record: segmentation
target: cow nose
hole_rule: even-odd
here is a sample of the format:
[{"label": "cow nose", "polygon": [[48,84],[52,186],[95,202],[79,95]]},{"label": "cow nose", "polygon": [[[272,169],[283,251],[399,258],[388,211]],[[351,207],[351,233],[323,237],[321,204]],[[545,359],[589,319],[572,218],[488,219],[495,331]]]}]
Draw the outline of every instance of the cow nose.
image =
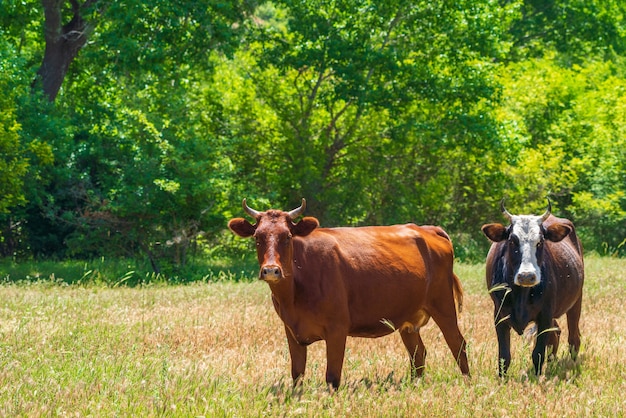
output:
[{"label": "cow nose", "polygon": [[519,286],[530,287],[535,286],[537,283],[537,277],[535,273],[533,272],[519,272],[516,277],[516,282]]},{"label": "cow nose", "polygon": [[282,276],[280,267],[275,265],[266,265],[261,268],[261,279],[266,280],[279,280]]}]

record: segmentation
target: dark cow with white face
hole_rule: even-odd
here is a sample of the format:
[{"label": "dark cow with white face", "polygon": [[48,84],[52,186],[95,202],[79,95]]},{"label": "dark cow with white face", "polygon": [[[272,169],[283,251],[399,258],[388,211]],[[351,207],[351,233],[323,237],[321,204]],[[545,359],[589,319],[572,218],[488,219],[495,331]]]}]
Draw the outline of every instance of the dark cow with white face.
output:
[{"label": "dark cow with white face", "polygon": [[505,376],[511,362],[510,349],[510,331],[512,327],[520,336],[531,322],[535,323],[537,330],[537,338],[532,357],[536,375],[541,373],[546,354],[556,355],[559,343],[560,331],[556,319],[566,313],[569,333],[568,338],[571,353],[574,358],[580,349],[579,319],[581,314],[582,290],[584,278],[583,251],[571,221],[551,216],[551,206],[548,200],[548,210],[541,216],[529,215],[511,215],[501,201],[501,210],[511,223],[508,227],[501,224],[487,224],[482,227],[483,233],[493,242],[487,257],[486,268],[487,285],[494,304],[495,324],[499,347],[499,374]]}]

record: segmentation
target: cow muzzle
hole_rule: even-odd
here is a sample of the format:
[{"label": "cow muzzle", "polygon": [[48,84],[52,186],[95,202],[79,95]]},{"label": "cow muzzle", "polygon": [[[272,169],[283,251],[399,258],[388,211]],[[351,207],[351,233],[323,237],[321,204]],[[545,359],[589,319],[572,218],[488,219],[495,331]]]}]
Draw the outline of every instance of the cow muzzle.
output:
[{"label": "cow muzzle", "polygon": [[532,271],[528,271],[524,272],[518,272],[515,277],[514,283],[519,286],[524,287],[531,287],[535,286],[539,283],[539,279],[536,273]]},{"label": "cow muzzle", "polygon": [[282,269],[276,265],[266,265],[261,267],[259,275],[259,279],[269,282],[276,282],[282,279],[283,277]]}]

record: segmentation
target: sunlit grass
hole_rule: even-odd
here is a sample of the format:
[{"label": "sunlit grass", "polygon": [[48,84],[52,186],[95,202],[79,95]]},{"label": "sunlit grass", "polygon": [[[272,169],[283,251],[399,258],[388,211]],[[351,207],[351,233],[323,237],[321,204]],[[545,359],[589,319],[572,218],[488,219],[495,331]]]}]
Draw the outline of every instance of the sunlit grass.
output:
[{"label": "sunlit grass", "polygon": [[538,378],[532,374],[532,342],[512,334],[512,362],[506,382],[497,377],[497,348],[493,320],[493,307],[484,282],[484,266],[457,265],[456,271],[465,288],[465,302],[459,325],[468,343],[471,379],[463,378],[438,328],[431,320],[422,333],[428,352],[424,377],[416,381],[409,380],[409,360],[397,333],[380,339],[349,338],[347,346],[341,390],[332,395],[323,383],[326,364],[324,342],[309,346],[309,360],[302,388],[292,391],[288,353],[283,328],[272,306],[268,287],[262,282],[205,281],[187,285],[147,284],[130,287],[92,283],[88,285],[61,285],[44,281],[0,285],[0,416],[347,416],[620,416],[623,412],[623,394],[626,389],[626,338],[623,327],[626,260],[589,258],[586,265],[586,279],[581,328],[584,340],[578,360],[571,360],[567,353],[567,325],[564,317],[559,322],[563,330],[558,358],[546,366],[546,374]]}]

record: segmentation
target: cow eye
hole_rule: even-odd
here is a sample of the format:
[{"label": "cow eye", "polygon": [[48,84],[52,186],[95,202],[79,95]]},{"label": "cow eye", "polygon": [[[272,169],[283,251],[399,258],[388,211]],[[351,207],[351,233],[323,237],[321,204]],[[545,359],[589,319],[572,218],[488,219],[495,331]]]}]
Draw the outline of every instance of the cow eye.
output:
[{"label": "cow eye", "polygon": [[509,245],[512,253],[516,255],[519,254],[519,242],[517,238],[515,237],[511,237],[509,240]]}]

